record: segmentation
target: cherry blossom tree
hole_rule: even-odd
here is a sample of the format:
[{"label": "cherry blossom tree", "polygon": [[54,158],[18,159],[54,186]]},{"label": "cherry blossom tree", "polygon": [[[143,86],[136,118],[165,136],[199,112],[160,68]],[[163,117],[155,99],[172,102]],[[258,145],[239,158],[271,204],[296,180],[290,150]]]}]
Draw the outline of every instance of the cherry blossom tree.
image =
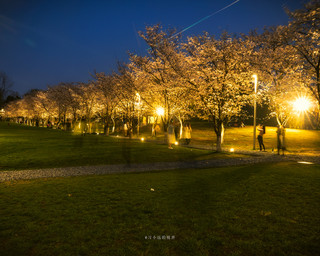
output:
[{"label": "cherry blossom tree", "polygon": [[288,11],[289,16],[292,20],[286,28],[286,33],[283,38],[287,44],[293,47],[296,51],[296,55],[299,59],[299,63],[300,71],[305,84],[317,102],[318,108],[318,125],[320,125],[320,2],[316,0],[312,0],[304,6],[304,9],[298,10],[292,12]]},{"label": "cherry blossom tree", "polygon": [[291,46],[284,44],[281,38],[284,32],[284,28],[280,26],[276,27],[265,28],[264,32],[260,35],[253,31],[247,38],[255,43],[255,51],[250,57],[250,61],[259,78],[258,98],[258,102],[262,104],[266,104],[271,112],[270,116],[276,117],[277,123],[280,125],[287,125],[288,122],[293,115],[291,103],[293,98],[298,95],[297,92],[301,90],[301,86],[298,82],[299,78],[299,71],[297,67],[296,55],[294,50]]},{"label": "cherry blossom tree", "polygon": [[225,32],[220,39],[216,39],[212,36],[205,34],[201,36],[189,38],[188,42],[184,46],[188,54],[180,61],[185,64],[184,68],[180,68],[180,75],[190,87],[190,97],[195,98],[194,105],[195,109],[199,117],[204,119],[211,120],[213,124],[213,128],[217,137],[216,147],[218,152],[222,150],[222,146],[226,124],[234,117],[240,114],[244,105],[250,100],[250,95],[252,92],[252,73],[247,56],[251,54],[254,44],[248,40],[240,38],[232,38]]},{"label": "cherry blossom tree", "polygon": [[97,86],[100,102],[98,103],[102,106],[98,114],[102,119],[104,124],[104,129],[105,135],[109,135],[109,128],[112,121],[113,127],[112,132],[115,128],[115,114],[116,108],[119,103],[118,96],[119,98],[119,89],[116,82],[115,76],[111,75],[106,75],[103,73],[97,73],[95,74],[95,78],[97,81]]},{"label": "cherry blossom tree", "polygon": [[85,124],[84,131],[86,133],[91,133],[92,131],[92,119],[98,110],[97,110],[99,98],[99,96],[97,92],[97,88],[96,83],[92,81],[88,83],[79,83],[79,89],[74,92],[77,93],[73,96],[76,97],[78,102],[79,102],[80,108],[80,116],[85,119],[87,123]]},{"label": "cherry blossom tree", "polygon": [[179,37],[175,36],[176,32],[175,30],[171,30],[163,31],[161,25],[157,25],[152,27],[147,27],[145,32],[140,32],[140,36],[145,40],[149,47],[148,52],[148,56],[143,57],[132,54],[130,59],[133,72],[138,75],[137,77],[143,78],[146,89],[137,89],[144,92],[143,97],[144,102],[148,105],[154,114],[159,107],[164,108],[164,112],[161,116],[165,132],[170,120],[175,116],[180,122],[182,128],[182,120],[187,114],[188,107],[186,107],[188,100],[186,96],[186,88],[182,82],[179,75],[175,71],[171,62],[175,59],[179,51]]}]

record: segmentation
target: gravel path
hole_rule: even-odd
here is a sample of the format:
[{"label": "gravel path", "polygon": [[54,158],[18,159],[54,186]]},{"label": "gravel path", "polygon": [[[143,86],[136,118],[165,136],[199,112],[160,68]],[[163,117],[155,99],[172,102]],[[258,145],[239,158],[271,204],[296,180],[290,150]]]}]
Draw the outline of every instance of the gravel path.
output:
[{"label": "gravel path", "polygon": [[284,156],[280,156],[269,153],[254,153],[254,157],[251,151],[249,157],[225,159],[214,159],[197,161],[173,162],[162,162],[154,163],[134,164],[128,165],[124,164],[114,165],[86,166],[61,168],[53,168],[32,170],[6,171],[0,172],[0,182],[13,180],[30,179],[73,176],[90,175],[98,175],[118,173],[146,172],[155,171],[192,168],[201,168],[216,167],[231,166],[252,164],[259,163],[290,161],[300,161],[311,162],[316,164],[320,164],[320,157],[311,157],[294,155]]}]

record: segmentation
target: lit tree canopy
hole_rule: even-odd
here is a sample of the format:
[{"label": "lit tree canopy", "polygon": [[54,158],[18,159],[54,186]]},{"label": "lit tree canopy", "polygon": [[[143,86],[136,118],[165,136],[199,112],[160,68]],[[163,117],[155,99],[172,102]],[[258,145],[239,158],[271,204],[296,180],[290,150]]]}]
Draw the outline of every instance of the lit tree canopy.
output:
[{"label": "lit tree canopy", "polygon": [[296,55],[300,61],[300,71],[307,87],[318,102],[318,107],[320,110],[320,1],[314,0],[306,4],[304,9],[293,11],[295,12],[288,12],[292,20],[287,27],[287,32],[285,35],[286,42],[295,49]]},{"label": "lit tree canopy", "polygon": [[221,150],[221,144],[223,143],[224,129],[225,125],[231,118],[241,114],[241,108],[248,102],[250,93],[252,92],[252,73],[247,56],[252,53],[253,44],[240,38],[232,38],[227,34],[223,34],[219,40],[206,34],[202,36],[190,38],[188,42],[185,46],[187,53],[184,72],[180,74],[189,86],[192,97],[194,97],[194,103],[199,117],[213,121],[214,130],[217,135],[217,151]]}]

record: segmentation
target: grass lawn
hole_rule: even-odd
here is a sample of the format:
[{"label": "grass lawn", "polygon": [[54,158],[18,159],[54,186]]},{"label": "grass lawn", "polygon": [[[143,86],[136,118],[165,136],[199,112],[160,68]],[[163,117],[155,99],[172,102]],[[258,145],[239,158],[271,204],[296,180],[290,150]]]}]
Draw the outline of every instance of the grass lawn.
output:
[{"label": "grass lawn", "polygon": [[[294,129],[286,128],[286,139],[287,153],[292,154],[309,154],[313,155],[317,154],[320,155],[320,130],[312,130]],[[222,146],[226,150],[233,148],[236,150],[252,150],[253,144],[253,126],[247,126],[243,128],[233,127],[227,127],[225,131],[224,142]],[[190,145],[193,146],[202,146],[214,150],[216,149],[216,136],[211,123],[203,121],[199,122],[192,122],[192,137]],[[267,151],[277,150],[277,144],[276,127],[266,127],[266,133],[264,136],[264,143]],[[163,132],[160,132],[157,139],[161,141],[165,140]],[[150,131],[147,132],[142,129],[143,136],[150,138]],[[259,144],[256,138],[256,149],[259,150]],[[258,135],[258,131],[256,135]]]},{"label": "grass lawn", "polygon": [[[57,167],[111,164],[116,164],[128,162],[137,163],[175,161],[196,160],[215,158],[220,158],[239,157],[239,154],[218,153],[208,150],[201,150],[176,146],[174,150],[169,150],[165,144],[160,144],[144,142],[137,140],[120,139],[115,137],[108,137],[101,135],[91,135],[83,136],[59,130],[22,126],[15,124],[8,125],[4,122],[0,122],[0,145],[1,149],[0,158],[0,170],[14,170]],[[299,130],[293,129],[287,129],[287,147],[290,153],[301,153],[320,154],[320,131]],[[246,127],[244,128],[230,128],[226,130],[224,148],[235,148],[235,150],[252,150],[252,127]],[[193,123],[193,130],[191,146],[210,145],[209,149],[215,149],[215,136],[213,131],[206,122]],[[264,137],[266,149],[270,152],[272,148],[276,148],[276,128],[272,127],[267,127],[267,132]],[[157,140],[164,143],[164,135],[160,133]],[[150,136],[150,133],[143,132],[141,136]],[[258,141],[255,146],[258,148]]]},{"label": "grass lawn", "polygon": [[170,151],[166,145],[159,145],[152,143],[143,142],[136,140],[120,139],[99,135],[89,135],[83,136],[64,131],[24,126],[13,124],[7,125],[7,123],[0,122],[0,145],[1,149],[0,156],[0,170],[27,169],[90,165],[113,164],[124,163],[128,161],[132,163],[159,162],[172,161],[197,160],[211,158],[220,158],[237,157],[237,155],[229,154],[220,154],[206,150],[201,150],[178,147]]},{"label": "grass lawn", "polygon": [[[320,130],[310,130],[292,129],[286,128],[286,144],[288,152],[286,153],[294,153],[316,154],[320,155]],[[225,141],[223,145],[224,148],[232,148],[244,150],[252,150],[253,142],[253,126],[248,126],[243,128],[227,127],[225,134]],[[216,136],[212,128],[210,127],[210,123],[204,122],[193,123],[193,131],[191,144],[211,145],[214,150],[215,148]],[[266,133],[264,136],[264,141],[267,151],[270,151],[277,148],[276,127],[266,127]],[[258,141],[256,139],[256,149],[259,149]]]},{"label": "grass lawn", "polygon": [[300,165],[296,163],[278,163],[272,164],[219,168],[111,175],[44,179],[0,183],[0,245],[1,255],[126,255],[195,255],[246,255],[305,255],[320,255],[320,165]]}]

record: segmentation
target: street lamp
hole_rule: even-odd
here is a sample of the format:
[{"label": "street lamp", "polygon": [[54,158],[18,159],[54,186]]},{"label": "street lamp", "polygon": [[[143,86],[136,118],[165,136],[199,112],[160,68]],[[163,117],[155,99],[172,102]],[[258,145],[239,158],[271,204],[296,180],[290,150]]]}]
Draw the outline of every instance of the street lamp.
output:
[{"label": "street lamp", "polygon": [[141,107],[140,102],[141,104],[140,99],[141,101],[140,94],[138,93],[136,93],[136,95],[138,98],[138,121],[137,132],[137,136],[139,136],[140,121],[140,109]]},{"label": "street lamp", "polygon": [[158,107],[156,110],[157,115],[159,116],[163,116],[164,114],[164,108],[162,107]]},{"label": "street lamp", "polygon": [[254,122],[253,127],[254,125],[253,132],[253,150],[255,150],[256,136],[256,105],[257,89],[257,76],[255,73],[252,77],[254,78],[254,89],[255,93],[254,98]]},{"label": "street lamp", "polygon": [[[305,114],[310,108],[312,104],[310,100],[306,97],[305,96],[301,96],[297,98],[296,99],[293,103],[293,110],[297,112],[299,117],[301,118],[301,126],[302,129],[305,128],[305,123],[304,125],[305,119]],[[301,117],[300,116],[301,114]]]},{"label": "street lamp", "polygon": [[311,106],[311,103],[307,97],[303,96],[298,98],[293,102],[293,104],[294,110],[298,112],[304,112],[308,111]]}]

